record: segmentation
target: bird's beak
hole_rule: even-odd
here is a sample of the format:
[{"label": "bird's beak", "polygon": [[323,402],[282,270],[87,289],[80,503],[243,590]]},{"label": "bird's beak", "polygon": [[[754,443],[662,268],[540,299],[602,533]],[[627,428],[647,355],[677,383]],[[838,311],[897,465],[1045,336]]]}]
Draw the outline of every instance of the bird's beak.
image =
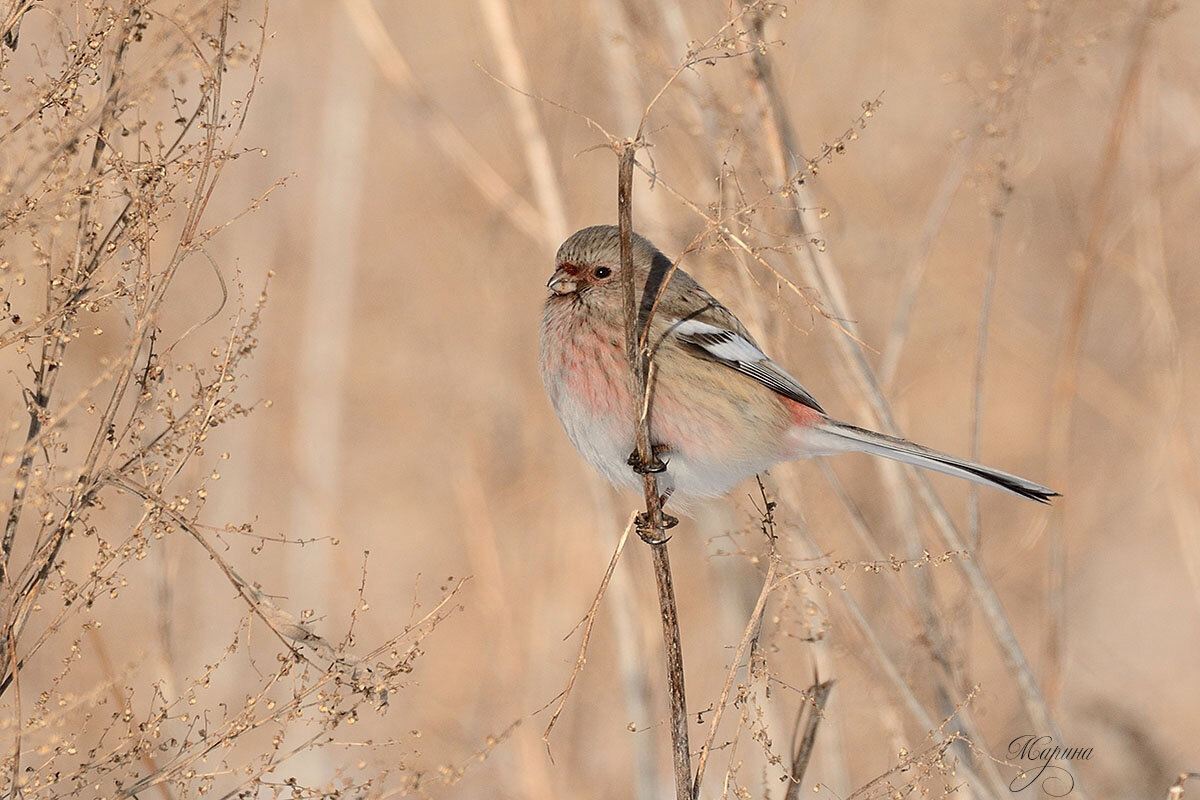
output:
[{"label": "bird's beak", "polygon": [[576,291],[578,284],[577,279],[565,270],[560,268],[555,271],[552,276],[547,285],[550,290],[556,295],[563,295],[572,293]]}]

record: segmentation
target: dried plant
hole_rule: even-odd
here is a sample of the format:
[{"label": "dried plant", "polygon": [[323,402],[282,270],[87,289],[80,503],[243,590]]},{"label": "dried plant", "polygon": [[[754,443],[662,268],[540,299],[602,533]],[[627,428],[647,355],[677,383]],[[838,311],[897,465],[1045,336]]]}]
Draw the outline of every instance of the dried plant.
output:
[{"label": "dried plant", "polygon": [[[626,278],[626,344],[640,406],[632,411],[639,459],[650,463],[648,423],[654,364],[636,329],[629,240],[632,227],[632,172],[636,166],[693,212],[704,225],[675,263],[696,257],[707,246],[718,246],[765,269],[772,278],[835,328],[833,354],[837,364],[864,399],[875,424],[894,433],[897,426],[856,327],[840,270],[820,233],[824,212],[807,181],[844,153],[881,106],[881,98],[862,102],[862,112],[848,129],[810,157],[802,156],[792,114],[775,77],[771,56],[776,45],[765,33],[770,16],[787,12],[779,3],[747,2],[736,7],[724,25],[704,43],[693,43],[643,111],[638,128],[627,139],[614,135],[585,113],[575,110],[618,156],[618,214]],[[646,124],[682,74],[701,65],[713,67],[725,59],[744,60],[761,116],[761,127],[740,131],[744,172],[756,169],[760,188],[752,196],[727,155],[720,178],[736,190],[726,201],[704,205],[689,198],[651,159],[639,160],[638,152],[653,146]],[[801,569],[777,582],[775,575],[780,560],[774,549],[774,503],[761,494],[765,508],[760,525],[772,544],[766,580],[720,696],[709,708],[713,713],[710,732],[699,752],[697,774],[692,778],[680,635],[670,569],[667,563],[662,508],[652,472],[644,473],[646,511],[641,516],[642,537],[652,545],[664,633],[676,796],[682,800],[701,797],[705,770],[737,670],[747,669],[750,687],[769,671],[758,647],[760,621],[768,595],[800,574],[810,578],[822,569]],[[896,465],[887,465],[896,513],[910,545],[910,560],[886,559],[894,567],[951,561],[958,565],[1011,674],[1033,728],[1062,737],[989,578],[969,556],[965,538],[923,476],[908,480]],[[919,700],[912,704],[934,743],[930,764],[941,764],[950,747],[970,762],[963,767],[975,791],[996,795],[1004,788],[990,758],[971,737],[982,739],[967,705],[975,693],[960,666],[961,659],[937,609],[937,597],[927,570],[917,572],[915,598],[933,662],[939,666],[938,694],[943,723],[935,728]],[[796,763],[775,751],[763,698],[769,696],[764,681],[761,692],[740,693],[734,703],[744,710],[737,726],[765,749],[765,765],[790,779]],[[999,230],[993,235],[993,257],[983,299],[976,360],[976,416],[979,408]],[[929,513],[947,551],[940,561],[931,561],[930,549],[921,547],[911,511],[917,506]],[[1040,63],[1037,46],[1045,15],[1030,15],[1032,32],[1013,50],[1029,63]],[[1022,100],[1013,80],[1004,85],[991,112],[996,119]],[[731,766],[723,790],[750,797]],[[971,542],[978,543],[978,505],[972,500]],[[969,734],[941,731],[954,718]],[[1012,76],[1027,82],[1033,79],[1030,66]],[[505,85],[526,100],[532,96],[523,86]],[[756,164],[755,149],[768,154],[767,164]],[[529,133],[527,106],[522,105],[523,132]],[[857,620],[871,638],[870,624],[856,611]],[[797,270],[810,289],[787,276]],[[757,655],[741,664],[748,644]],[[897,677],[901,690],[911,697],[911,690]],[[882,558],[864,571],[878,571]],[[992,216],[1003,217],[1003,207],[997,206]],[[861,789],[869,796],[875,781]],[[1006,186],[1002,167],[998,184]],[[886,781],[888,793],[898,789]],[[762,147],[751,146],[761,136]]]},{"label": "dried plant", "polygon": [[[766,2],[685,4],[678,0],[452,4],[415,24],[412,8],[370,0],[266,5],[267,0],[15,0],[0,8],[0,339],[10,423],[0,449],[0,797],[144,798],[625,797],[754,798],[1012,797],[1005,743],[1016,733],[1064,728],[1070,744],[1097,745],[1069,796],[1191,796],[1185,704],[1160,739],[1148,721],[1194,645],[1183,622],[1197,589],[1195,451],[1185,391],[1195,376],[1191,273],[1195,116],[1187,89],[1194,16],[1154,1],[1085,8],[1053,2],[931,5],[926,11]],[[844,460],[785,466],[670,532],[673,592],[660,594],[667,545],[640,546],[628,505],[575,465],[531,375],[533,315],[554,248],[571,228],[616,219],[619,166],[626,220],[704,282],[841,417],[1045,475],[1068,495],[1054,519],[887,465]],[[1114,547],[1122,581],[1153,567],[1153,584],[1120,615],[1098,614],[1121,646],[1099,661],[1087,612],[1108,608]],[[348,411],[300,471],[295,452],[330,396]],[[316,551],[337,591],[320,598],[296,563]],[[322,313],[322,274],[337,276],[339,247],[360,254]],[[277,521],[307,491],[322,509],[304,529]],[[1178,535],[1124,541],[1167,515]],[[409,582],[431,566],[474,579]],[[288,403],[334,372],[303,414]],[[1153,619],[1157,594],[1170,597],[1171,620]]]},{"label": "dried plant", "polygon": [[[237,160],[267,155],[240,137],[257,89],[267,32],[267,5],[232,8],[228,1],[180,7],[131,0],[118,4],[47,4],[14,51],[0,55],[4,215],[0,222],[0,264],[6,329],[0,339],[28,421],[11,424],[4,448],[3,552],[0,561],[0,700],[6,710],[1,788],[7,797],[259,796],[262,791],[300,796],[363,796],[381,777],[346,773],[310,788],[278,771],[297,754],[345,740],[338,730],[388,706],[390,696],[405,685],[428,633],[453,610],[456,587],[389,639],[362,648],[355,642],[355,620],[365,609],[366,563],[357,604],[339,641],[319,634],[312,613],[290,613],[237,571],[228,539],[253,542],[242,557],[252,556],[273,541],[244,523],[213,527],[200,521],[209,495],[220,491],[221,463],[231,455],[210,450],[212,437],[266,403],[239,390],[259,341],[266,290],[247,300],[240,273],[211,255],[211,242],[257,209],[282,182],[267,187],[232,218],[213,219],[207,210],[223,175],[237,168]],[[180,536],[212,569],[211,592],[235,592],[245,609],[222,621],[228,644],[183,685],[138,672],[136,682],[113,662],[99,633],[98,607],[118,602],[131,583],[148,582],[155,549]],[[172,304],[186,272],[214,285],[215,306],[202,320],[181,316]],[[222,677],[237,662],[255,675],[232,686]],[[7,41],[15,46],[18,15],[4,24]],[[79,673],[106,676],[89,686]]]}]

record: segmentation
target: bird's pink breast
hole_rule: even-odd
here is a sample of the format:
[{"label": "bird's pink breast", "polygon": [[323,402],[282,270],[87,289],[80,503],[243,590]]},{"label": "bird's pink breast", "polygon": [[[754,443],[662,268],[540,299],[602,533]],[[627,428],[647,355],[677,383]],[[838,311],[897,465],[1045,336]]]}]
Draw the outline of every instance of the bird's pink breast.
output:
[{"label": "bird's pink breast", "polygon": [[620,415],[632,427],[632,406],[630,401],[629,378],[622,342],[604,331],[599,330],[578,304],[569,301],[553,312],[548,311],[543,338],[542,370],[558,376],[565,384],[565,390],[580,408],[601,417]]},{"label": "bird's pink breast", "polygon": [[[740,480],[778,462],[794,457],[793,426],[812,424],[810,409],[791,403],[755,381],[710,360],[698,358],[668,342],[658,349],[651,413],[651,435],[655,443],[666,447],[667,472],[660,476],[660,489],[675,488],[677,497],[722,495]],[[555,409],[572,443],[589,462],[614,483],[635,487],[641,481],[625,462],[633,448],[634,414],[630,376],[619,321],[590,315],[588,306],[574,297],[550,298],[543,321],[540,369]]]},{"label": "bird's pink breast", "polygon": [[630,377],[617,325],[604,326],[604,317],[592,318],[578,297],[549,298],[543,320],[540,366],[542,378],[556,412],[570,440],[583,457],[612,482],[620,485],[635,486],[638,478],[625,462],[633,447],[633,405],[631,400]]}]

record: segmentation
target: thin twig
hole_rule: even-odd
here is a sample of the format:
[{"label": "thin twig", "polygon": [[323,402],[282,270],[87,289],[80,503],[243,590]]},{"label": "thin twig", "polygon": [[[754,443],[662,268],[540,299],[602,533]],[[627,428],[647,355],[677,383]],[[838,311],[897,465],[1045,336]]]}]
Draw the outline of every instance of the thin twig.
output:
[{"label": "thin twig", "polygon": [[776,578],[780,561],[777,553],[772,549],[762,588],[734,655],[721,692],[715,705],[707,736],[699,751],[695,778],[693,786],[693,798],[699,798],[705,769],[714,744],[719,724],[727,706],[729,696],[736,674],[742,667],[742,663],[746,653],[757,634],[760,620],[762,616],[768,596],[777,586]]},{"label": "thin twig", "polygon": [[[634,33],[626,6],[619,0],[592,0],[596,21],[603,27],[600,35],[607,41],[603,50],[620,129],[629,131],[641,122],[639,109],[644,105],[639,99],[638,67],[639,63],[639,49],[635,46]],[[663,212],[661,193],[647,192],[640,196],[645,213],[640,214],[639,228],[642,234],[655,241],[659,240],[663,232],[661,225],[666,218]]]},{"label": "thin twig", "polygon": [[792,760],[785,800],[799,800],[802,783],[814,750],[817,729],[835,682],[830,680],[823,682],[816,682],[806,691],[804,703],[797,715],[797,731],[807,712],[807,719],[802,737],[793,747],[794,756]]},{"label": "thin twig", "polygon": [[[1067,327],[1058,350],[1049,438],[1051,481],[1065,494],[1069,492],[1070,441],[1072,433],[1076,390],[1082,357],[1085,330],[1101,258],[1101,241],[1109,226],[1108,207],[1116,182],[1116,172],[1128,123],[1133,117],[1134,106],[1142,78],[1145,53],[1148,48],[1157,0],[1148,0],[1137,18],[1122,86],[1101,160],[1089,212],[1090,226],[1084,246],[1074,293],[1067,316]],[[1046,653],[1049,695],[1058,698],[1065,644],[1066,547],[1063,535],[1063,506],[1059,504],[1051,518],[1047,564],[1048,579],[1047,624],[1044,641]]]},{"label": "thin twig", "polygon": [[15,642],[16,631],[11,624],[7,627],[6,634],[8,641],[14,643],[8,647],[9,673],[12,677],[12,684],[14,689],[13,710],[13,751],[11,756],[12,766],[11,782],[9,796],[10,800],[20,797],[20,770],[23,722],[21,716],[21,700],[19,671]]},{"label": "thin twig", "polygon": [[[1020,689],[1024,707],[1036,727],[1053,735],[1057,729],[1032,669],[1019,644],[993,587],[975,560],[961,558],[957,563],[966,576],[1006,665]],[[795,137],[782,95],[772,74],[766,46],[754,53],[755,78],[779,134],[777,138],[779,166],[784,175],[791,175],[798,158]],[[832,314],[853,330],[853,319],[841,277],[827,249],[805,247],[799,260],[807,281],[818,287],[824,301],[829,304]],[[861,348],[848,337],[833,337],[843,361],[884,432],[896,432],[896,427],[890,407],[883,395],[876,377]],[[927,509],[948,548],[957,551],[966,550],[966,545],[945,508],[930,488],[926,476],[916,477],[918,496]],[[800,183],[789,199],[794,209],[793,222],[805,242],[811,239],[817,219],[816,204],[808,185]]]},{"label": "thin twig", "polygon": [[908,336],[910,323],[918,292],[922,284],[932,250],[955,196],[965,177],[979,136],[975,136],[959,146],[947,167],[926,213],[920,240],[902,279],[892,323],[885,343],[881,350],[879,381],[885,392],[892,388]]},{"label": "thin twig", "polygon": [[[846,800],[868,800],[868,798],[904,796],[908,793],[895,790],[891,780],[894,775],[908,773],[923,764],[942,762],[946,752],[953,743],[962,739],[962,736],[955,734],[933,744],[921,751],[906,756],[895,766],[861,786],[850,795]],[[948,787],[943,796],[952,796],[957,787]],[[884,789],[886,792],[876,793],[878,789]]]},{"label": "thin twig", "polygon": [[[542,233],[547,247],[553,249],[568,235],[564,198],[554,168],[549,145],[538,118],[532,98],[526,92],[509,92],[508,97],[533,183],[534,192],[543,222]],[[500,60],[503,74],[507,82],[520,88],[529,89],[530,82],[521,49],[516,39],[508,0],[479,0],[484,20]]]},{"label": "thin twig", "polygon": [[686,701],[682,647],[671,571],[665,538],[660,541],[651,543],[666,654],[670,708],[673,764],[676,781],[676,800],[692,800],[690,754],[688,739]]},{"label": "thin twig", "polygon": [[[110,695],[116,709],[121,710],[129,707],[130,703],[118,685],[119,680],[104,642],[96,627],[88,627],[89,637],[98,657]],[[149,773],[157,772],[160,768],[151,752],[143,752],[140,757],[140,761]],[[164,783],[160,783],[158,788],[163,800],[175,800],[171,788]]]},{"label": "thin twig", "polygon": [[1186,772],[1179,774],[1175,782],[1169,787],[1168,796],[1168,800],[1183,800],[1184,796],[1184,785],[1190,780],[1200,780],[1200,772]]},{"label": "thin twig", "polygon": [[[107,142],[107,132],[116,115],[118,94],[121,87],[129,38],[127,34],[134,8],[128,1],[121,11],[120,43],[116,49],[85,182],[88,189],[80,198],[71,283],[78,289],[92,278],[92,266],[86,271],[80,269],[84,253],[95,242],[90,233],[92,205],[97,188],[93,186]],[[71,339],[69,335],[73,318],[71,312],[79,307],[68,303],[60,335],[43,337],[40,365],[35,374],[34,390],[28,395],[29,423],[26,436],[27,443],[37,439],[49,412],[49,406],[65,351]],[[30,483],[30,474],[36,454],[36,449],[27,448],[23,453],[16,475],[9,513],[0,547],[0,586],[10,579],[9,561],[24,507],[25,495]],[[48,319],[52,316],[51,292],[54,282],[47,280],[47,308],[43,318]]]},{"label": "thin twig", "polygon": [[[558,697],[559,701],[541,737],[549,753],[549,737],[563,709],[572,690],[577,677],[585,665],[588,646],[590,642],[591,634],[601,602],[629,535],[635,526],[636,516],[631,516],[618,542],[589,609],[581,623],[584,628],[576,661],[566,685]],[[579,626],[568,633],[568,638]]]},{"label": "thin twig", "polygon": [[[982,419],[983,392],[989,331],[1008,199],[1011,195],[1011,186],[1002,180],[1002,195],[992,210],[992,229],[983,290],[980,304],[973,383],[970,446],[970,458],[977,462],[981,461]],[[969,486],[968,503],[968,539],[972,552],[978,552],[981,535],[981,521],[978,485],[973,483]]]},{"label": "thin twig", "polygon": [[702,54],[728,30],[732,28],[744,17],[751,13],[760,11],[763,5],[762,0],[753,0],[743,4],[740,10],[726,21],[706,42],[694,49],[690,49],[680,63],[660,88],[645,108],[637,131],[636,138],[641,138],[645,130],[646,123],[654,107],[667,91],[682,74],[706,58],[712,57]]},{"label": "thin twig", "polygon": [[[940,725],[935,722],[904,676],[892,655],[888,652],[879,636],[850,591],[844,589],[840,594],[841,601],[857,631],[873,655],[873,663],[879,665],[885,678],[891,682],[897,696],[901,699],[918,726],[940,743],[950,737],[943,730],[954,715],[947,714]],[[990,787],[1002,785],[991,759],[980,759],[980,767],[990,783],[985,783],[969,763],[960,764],[960,769],[968,782],[986,797],[993,798],[1000,796]],[[818,552],[806,526],[801,525],[794,529],[793,536],[800,537],[810,551]],[[968,726],[971,737],[982,739],[977,730]],[[912,616],[916,617],[918,613],[915,609],[907,609]],[[836,488],[841,491],[840,483]]]},{"label": "thin twig", "polygon": [[440,148],[464,177],[473,184],[487,201],[507,216],[512,225],[536,241],[544,243],[546,226],[541,214],[512,187],[490,164],[470,142],[451,118],[434,100],[431,94],[421,85],[399,49],[389,35],[382,19],[370,0],[342,0],[364,46],[375,61],[384,79],[407,98],[421,112],[420,119],[429,129],[428,140]]}]

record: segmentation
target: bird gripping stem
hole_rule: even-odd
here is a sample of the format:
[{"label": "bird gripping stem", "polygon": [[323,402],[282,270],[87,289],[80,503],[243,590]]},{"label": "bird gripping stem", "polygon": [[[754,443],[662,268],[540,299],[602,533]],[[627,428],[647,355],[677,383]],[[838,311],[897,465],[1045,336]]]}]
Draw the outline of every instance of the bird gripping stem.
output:
[{"label": "bird gripping stem", "polygon": [[[651,547],[658,591],[666,655],[668,687],[670,699],[672,748],[677,800],[693,800],[682,650],[672,578],[667,549],[666,525],[655,471],[641,471],[646,506],[645,529],[638,531]],[[651,394],[653,372],[648,348],[639,345],[637,290],[632,248],[632,176],[639,139],[624,141],[619,147],[618,215],[620,258],[625,304],[626,351],[633,378],[633,397],[637,399],[633,413],[637,462],[647,466],[656,460],[649,429]]]}]

